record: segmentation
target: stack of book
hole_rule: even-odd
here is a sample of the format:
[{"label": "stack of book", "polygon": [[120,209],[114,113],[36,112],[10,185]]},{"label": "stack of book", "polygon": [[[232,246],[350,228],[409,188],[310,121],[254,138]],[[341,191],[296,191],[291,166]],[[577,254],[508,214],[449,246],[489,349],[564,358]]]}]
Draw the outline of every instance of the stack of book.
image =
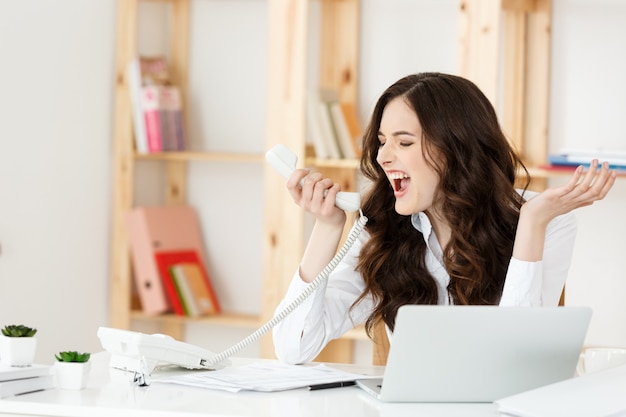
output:
[{"label": "stack of book", "polygon": [[146,314],[156,314],[172,312],[182,316],[199,316],[219,313],[221,308],[209,276],[204,255],[204,247],[198,219],[194,209],[189,205],[138,207],[126,215],[135,283],[142,309]]},{"label": "stack of book", "polygon": [[609,163],[610,168],[622,172],[626,172],[626,152],[622,151],[590,150],[562,149],[559,153],[549,155],[549,169],[574,169],[580,165],[588,167],[595,158],[601,163],[605,162]]},{"label": "stack of book", "polygon": [[1,398],[54,388],[55,387],[54,376],[51,371],[52,367],[47,365],[34,364],[22,367],[15,367],[4,364],[0,361],[0,398]]},{"label": "stack of book", "polygon": [[171,84],[167,62],[165,57],[148,57],[138,56],[128,64],[128,78],[133,114],[134,135],[137,153],[151,153],[167,151],[181,151],[185,149],[185,135],[182,112],[182,99],[179,87]]},{"label": "stack of book", "polygon": [[324,159],[352,159],[360,157],[362,148],[362,128],[355,107],[352,103],[340,102],[336,91],[323,89],[318,91],[313,90],[309,92],[307,102],[307,122],[310,141],[314,146],[317,158]]}]

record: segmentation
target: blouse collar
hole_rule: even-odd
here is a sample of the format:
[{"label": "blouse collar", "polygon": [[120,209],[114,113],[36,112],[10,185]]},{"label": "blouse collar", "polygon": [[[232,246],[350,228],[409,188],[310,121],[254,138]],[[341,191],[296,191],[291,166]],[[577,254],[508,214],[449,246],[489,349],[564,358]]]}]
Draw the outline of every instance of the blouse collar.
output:
[{"label": "blouse collar", "polygon": [[433,232],[432,225],[426,213],[422,212],[411,214],[411,223],[415,229],[422,233],[423,238],[427,246],[440,264],[443,264],[443,252],[439,242],[436,236]]},{"label": "blouse collar", "polygon": [[428,217],[424,212],[420,212],[411,215],[411,222],[414,228],[423,234],[426,242],[432,231],[432,226]]}]

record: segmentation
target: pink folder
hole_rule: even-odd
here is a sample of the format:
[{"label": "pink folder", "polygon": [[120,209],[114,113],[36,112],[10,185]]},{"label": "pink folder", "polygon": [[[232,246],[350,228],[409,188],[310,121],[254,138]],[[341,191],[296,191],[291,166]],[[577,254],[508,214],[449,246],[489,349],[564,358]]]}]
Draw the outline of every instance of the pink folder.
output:
[{"label": "pink folder", "polygon": [[143,311],[149,314],[157,314],[172,311],[172,306],[165,292],[155,258],[155,253],[163,251],[180,250],[195,250],[207,266],[201,232],[195,211],[191,206],[167,206],[137,207],[127,214],[128,231],[135,282]]}]

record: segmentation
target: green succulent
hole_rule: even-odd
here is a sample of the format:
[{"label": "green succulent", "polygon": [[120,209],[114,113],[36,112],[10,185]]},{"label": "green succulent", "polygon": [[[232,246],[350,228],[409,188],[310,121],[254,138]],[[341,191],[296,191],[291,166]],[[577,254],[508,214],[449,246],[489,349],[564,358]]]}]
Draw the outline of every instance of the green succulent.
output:
[{"label": "green succulent", "polygon": [[1,331],[4,336],[11,337],[32,337],[37,333],[37,329],[22,325],[6,325]]},{"label": "green succulent", "polygon": [[87,362],[90,358],[90,353],[80,353],[76,351],[63,351],[55,354],[55,358],[60,362],[75,362],[82,363]]}]

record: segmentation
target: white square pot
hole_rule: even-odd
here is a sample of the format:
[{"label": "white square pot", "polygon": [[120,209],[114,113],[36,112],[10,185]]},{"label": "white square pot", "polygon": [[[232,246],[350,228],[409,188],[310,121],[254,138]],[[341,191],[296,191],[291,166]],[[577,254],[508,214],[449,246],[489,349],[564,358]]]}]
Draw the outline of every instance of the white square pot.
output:
[{"label": "white square pot", "polygon": [[55,371],[57,386],[60,389],[75,390],[81,390],[85,388],[87,384],[89,376],[91,362],[86,362],[82,363],[76,362],[55,362]]},{"label": "white square pot", "polygon": [[3,364],[11,366],[28,366],[33,363],[36,351],[37,343],[37,339],[33,337],[8,337],[0,334],[0,360]]}]

